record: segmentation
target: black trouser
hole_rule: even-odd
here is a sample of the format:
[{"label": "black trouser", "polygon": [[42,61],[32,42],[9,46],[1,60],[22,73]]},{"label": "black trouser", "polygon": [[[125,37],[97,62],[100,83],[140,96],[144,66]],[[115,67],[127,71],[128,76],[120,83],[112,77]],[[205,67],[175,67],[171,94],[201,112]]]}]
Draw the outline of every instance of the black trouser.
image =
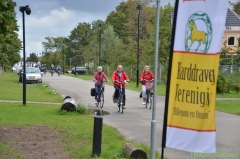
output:
[{"label": "black trouser", "polygon": [[[114,95],[113,94],[114,99],[118,99],[119,91],[120,87],[116,86],[114,86],[115,90]],[[125,92],[125,88],[122,88],[123,98],[123,106],[125,106],[126,97]]]}]

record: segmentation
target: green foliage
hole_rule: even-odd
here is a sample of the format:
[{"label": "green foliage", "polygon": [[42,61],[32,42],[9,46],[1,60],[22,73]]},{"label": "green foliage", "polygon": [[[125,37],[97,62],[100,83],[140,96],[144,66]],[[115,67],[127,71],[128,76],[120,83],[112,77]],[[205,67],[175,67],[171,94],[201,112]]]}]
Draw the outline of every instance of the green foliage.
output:
[{"label": "green foliage", "polygon": [[217,84],[216,92],[219,93],[223,94],[227,92],[228,92],[228,86],[226,80],[226,79],[222,73],[219,73],[218,77]]},{"label": "green foliage", "polygon": [[27,58],[26,62],[38,62],[38,58],[36,54],[37,53],[30,53],[29,57]]},{"label": "green foliage", "polygon": [[238,0],[234,3],[230,1],[229,2],[232,7],[233,7],[233,10],[239,17],[240,13],[240,0]]},{"label": "green foliage", "polygon": [[20,57],[19,52],[21,48],[21,42],[16,31],[18,31],[17,21],[16,18],[16,14],[14,9],[16,5],[16,3],[11,0],[1,0],[0,3],[0,65],[9,68],[15,64],[16,63],[20,61]]},{"label": "green foliage", "polygon": [[221,93],[222,94],[227,93],[231,93],[231,91],[235,91],[236,94],[237,92],[237,95],[240,90],[240,86],[239,82],[240,78],[240,73],[238,72],[229,73],[225,73],[219,72],[217,84],[217,93]]},{"label": "green foliage", "polygon": [[221,48],[220,55],[220,65],[231,65],[232,63],[232,59],[231,61],[232,57],[228,54],[230,54],[230,50],[231,52],[232,50],[233,49],[227,46],[227,42],[226,40],[223,44],[225,45]]},{"label": "green foliage", "polygon": [[[129,71],[133,70],[135,73],[137,66],[137,57],[139,56],[139,68],[142,69],[144,65],[149,65],[152,67],[154,64],[155,29],[156,17],[156,8],[154,0],[144,0],[140,1],[132,0],[128,0],[120,3],[107,17],[106,21],[97,20],[92,22],[92,25],[88,23],[80,23],[70,31],[70,35],[64,39],[64,47],[58,47],[62,45],[62,40],[57,41],[57,39],[61,39],[63,38],[46,37],[47,42],[43,42],[43,47],[50,53],[43,56],[44,63],[50,64],[56,57],[52,56],[56,53],[60,53],[57,60],[63,59],[65,66],[67,64],[69,68],[72,66],[86,66],[90,74],[94,72],[100,61],[101,66],[115,68],[121,63],[125,68],[127,66]],[[167,67],[170,50],[172,28],[170,22],[170,14],[174,7],[169,4],[161,8],[159,40],[159,59],[158,63]],[[139,3],[141,5],[142,9],[139,15],[140,21],[140,30],[139,35],[140,39],[139,54],[137,50],[138,26],[138,12],[136,8]],[[101,24],[103,28],[98,28],[99,24]],[[131,79],[137,81],[135,76]],[[71,64],[69,58],[72,58]],[[158,79],[161,77],[158,74]],[[64,51],[60,48],[64,48]]]}]

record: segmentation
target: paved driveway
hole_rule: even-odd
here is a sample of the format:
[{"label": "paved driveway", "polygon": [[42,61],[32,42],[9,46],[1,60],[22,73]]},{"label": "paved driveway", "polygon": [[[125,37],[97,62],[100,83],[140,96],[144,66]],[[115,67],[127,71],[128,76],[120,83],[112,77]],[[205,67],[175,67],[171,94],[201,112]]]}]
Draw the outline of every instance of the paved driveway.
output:
[{"label": "paved driveway", "polygon": [[[113,104],[112,99],[112,95],[114,91],[113,86],[105,85],[105,103],[102,109],[106,111],[110,112],[110,115],[106,115],[103,120],[105,124],[115,127],[126,139],[134,141],[140,143],[144,143],[150,146],[151,113],[152,114],[151,110],[147,109],[142,105],[142,101],[139,97],[139,93],[131,90],[126,90],[127,99],[126,104],[127,109],[125,109],[123,114],[118,113],[116,104]],[[240,117],[238,116],[220,112],[216,112],[217,120],[217,153],[238,153],[238,159],[240,158]],[[43,82],[49,84],[53,88],[63,95],[68,95],[75,98],[78,103],[83,103],[93,109],[97,108],[94,104],[94,98],[90,96],[90,88],[93,88],[94,84],[92,81],[88,81],[66,76],[63,75],[59,77],[55,74],[52,78],[48,72],[43,78]],[[156,143],[157,150],[161,151],[161,143],[162,129],[164,106],[165,101],[164,100],[165,97],[157,97],[157,101],[156,112],[157,116],[156,120],[157,124],[157,139]],[[191,153],[172,149],[165,149],[165,156],[171,159],[182,159],[199,158],[203,157],[191,157]],[[208,157],[211,158],[229,158],[227,157]],[[106,136],[105,137],[103,133],[103,141]]]}]

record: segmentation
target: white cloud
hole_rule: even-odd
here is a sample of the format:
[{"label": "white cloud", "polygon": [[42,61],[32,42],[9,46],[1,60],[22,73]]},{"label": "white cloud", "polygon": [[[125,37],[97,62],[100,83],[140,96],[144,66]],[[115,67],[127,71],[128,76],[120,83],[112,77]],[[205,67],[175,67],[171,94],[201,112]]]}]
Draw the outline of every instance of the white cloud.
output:
[{"label": "white cloud", "polygon": [[[94,21],[95,20],[100,19],[105,20],[101,17],[92,13],[80,12],[82,11],[67,10],[67,9],[62,7],[62,8],[57,9],[50,11],[48,15],[45,14],[44,16],[40,17],[28,15],[25,15],[25,32],[26,50],[27,56],[32,52],[39,53],[43,51],[42,47],[41,42],[45,41],[44,37],[51,36],[55,37],[60,36],[66,36],[70,35],[70,31],[74,29],[74,27],[76,27],[78,23],[82,22],[86,22],[90,23]],[[19,30],[18,35],[19,33],[19,37],[22,41],[23,30],[22,29],[22,17],[19,17],[18,20]]]}]

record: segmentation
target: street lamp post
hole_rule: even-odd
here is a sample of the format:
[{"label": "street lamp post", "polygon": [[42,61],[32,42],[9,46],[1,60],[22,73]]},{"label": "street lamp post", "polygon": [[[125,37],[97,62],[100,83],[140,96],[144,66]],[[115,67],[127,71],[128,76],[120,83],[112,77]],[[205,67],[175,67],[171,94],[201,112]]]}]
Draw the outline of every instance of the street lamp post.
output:
[{"label": "street lamp post", "polygon": [[98,59],[99,61],[98,62],[100,67],[100,58],[101,44],[101,32],[102,24],[100,23],[98,27],[99,27],[99,55]]},{"label": "street lamp post", "polygon": [[136,78],[136,87],[139,87],[139,47],[140,35],[139,37],[140,31],[140,13],[142,9],[141,5],[139,3],[136,8],[136,9],[138,12],[138,30],[137,45],[137,63]]},{"label": "street lamp post", "polygon": [[24,12],[26,12],[27,15],[30,15],[31,13],[31,8],[30,10],[29,5],[25,5],[27,6],[20,6],[19,9],[22,13],[23,23],[23,78],[22,82],[23,86],[23,105],[26,105],[26,64],[25,49],[25,16]]},{"label": "street lamp post", "polygon": [[75,71],[74,72],[76,77],[77,73],[76,66],[77,61],[76,52],[76,46],[77,44],[76,35],[76,33],[74,38],[75,40],[75,64],[74,62],[75,66]]},{"label": "street lamp post", "polygon": [[63,75],[64,73],[64,41],[63,43]]}]

